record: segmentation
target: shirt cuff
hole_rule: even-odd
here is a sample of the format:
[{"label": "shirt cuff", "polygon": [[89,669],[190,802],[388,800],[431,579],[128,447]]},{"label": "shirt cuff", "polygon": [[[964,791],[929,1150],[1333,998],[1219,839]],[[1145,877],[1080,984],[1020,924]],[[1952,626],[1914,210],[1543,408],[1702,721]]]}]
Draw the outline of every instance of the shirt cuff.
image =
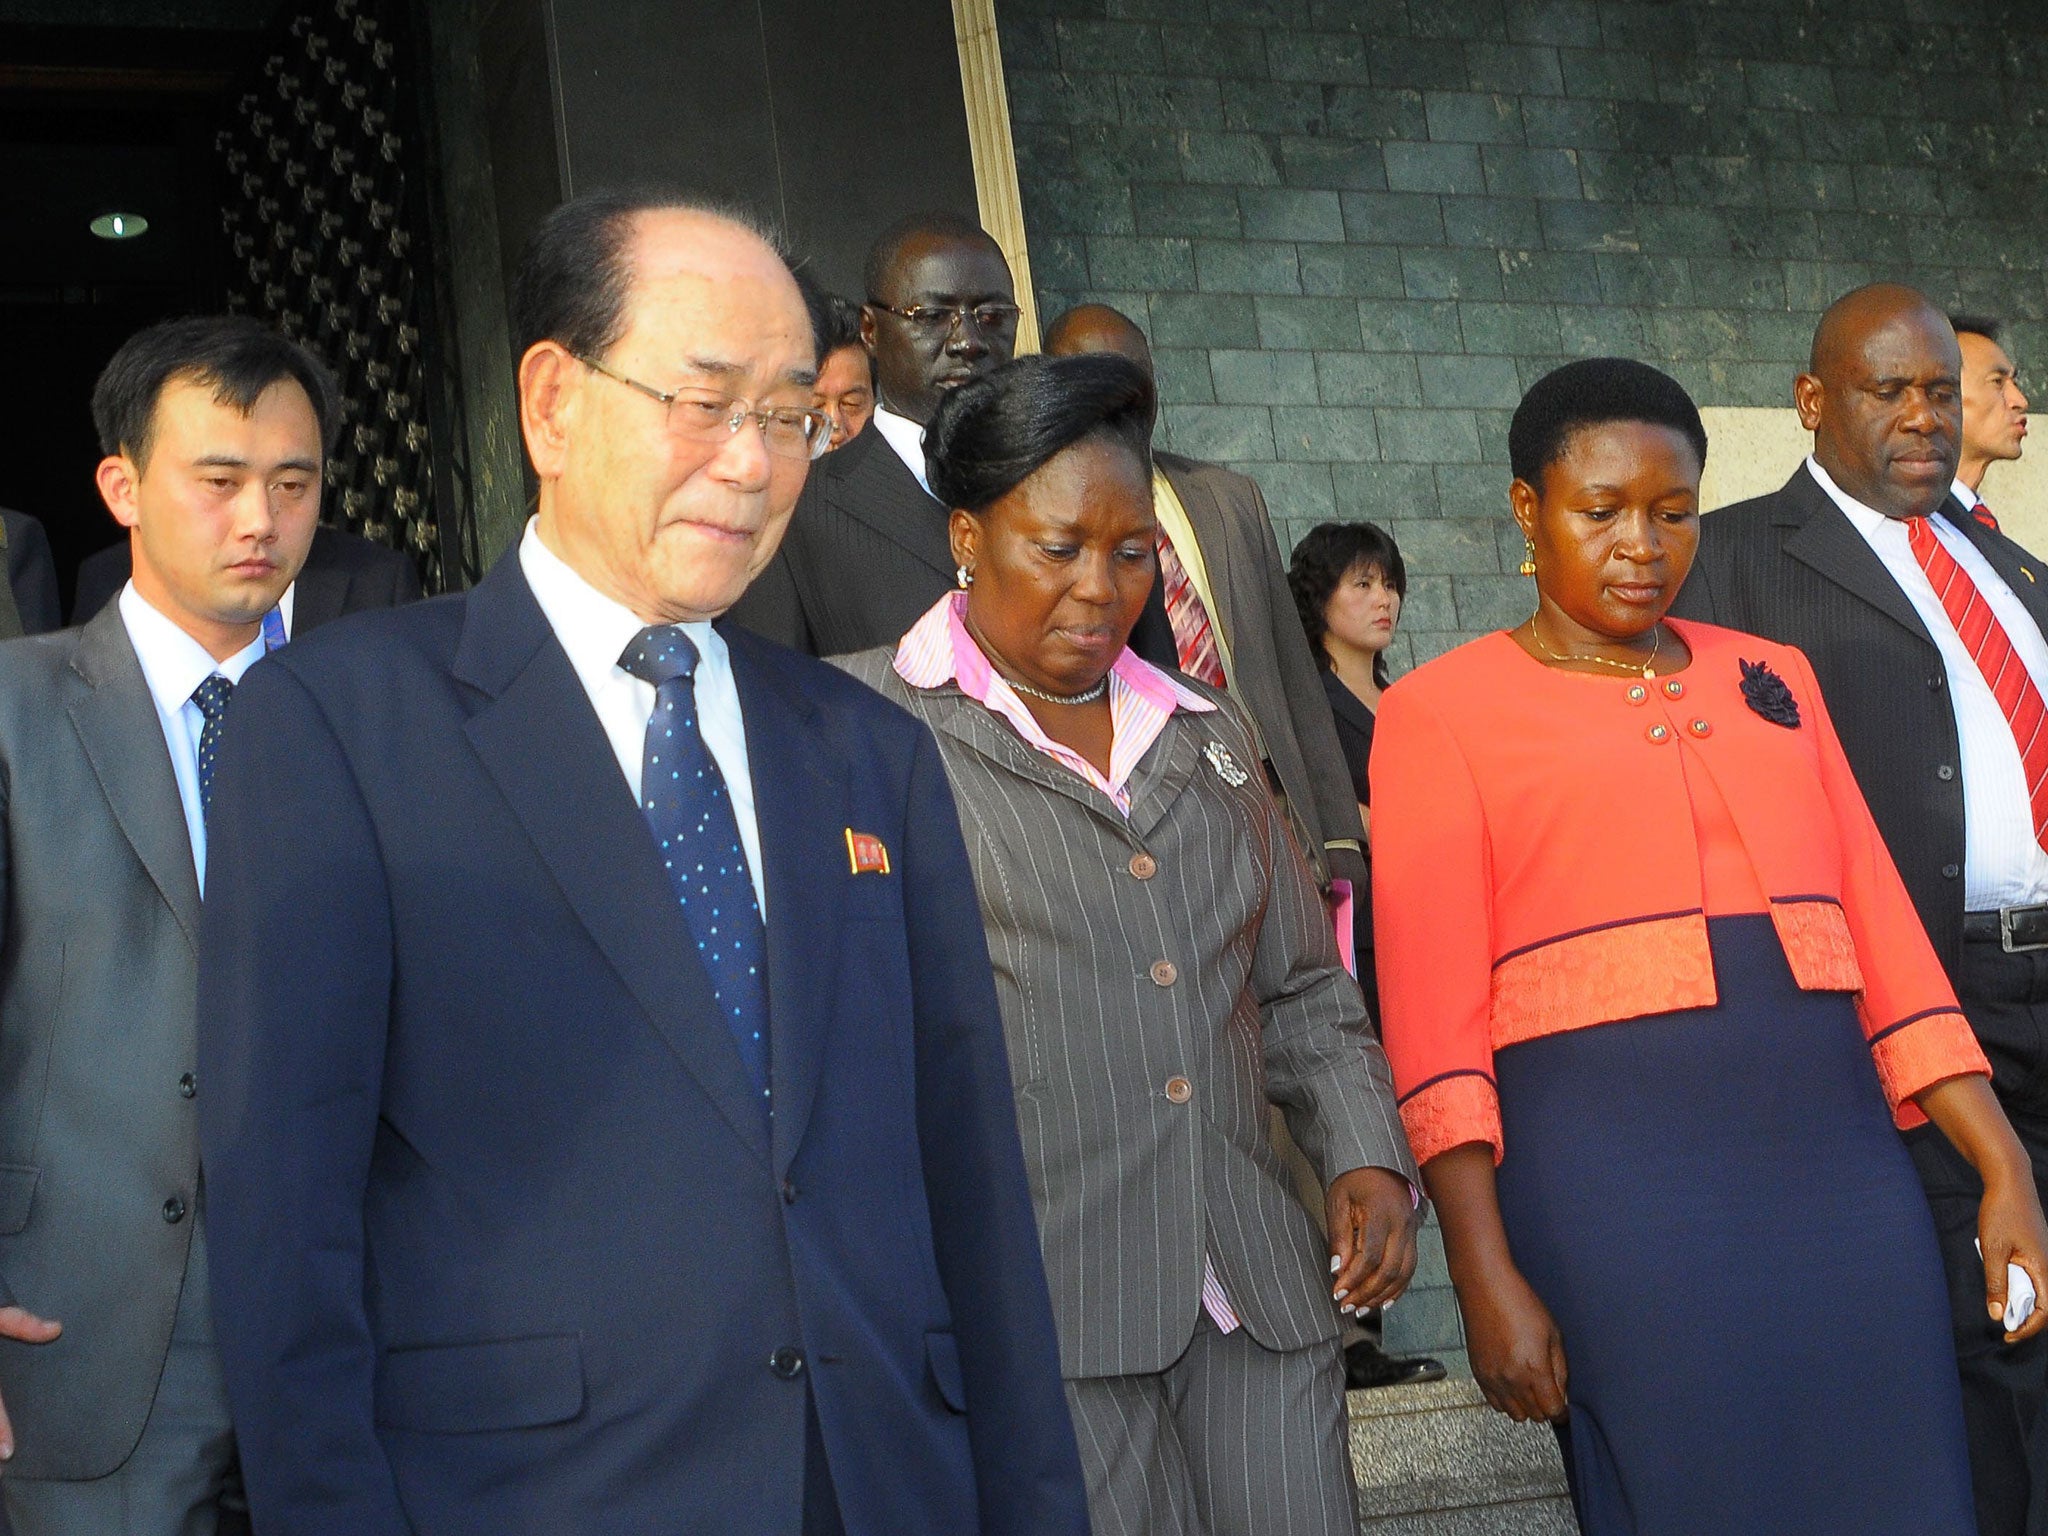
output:
[{"label": "shirt cuff", "polygon": [[1990,1067],[1965,1017],[1953,1009],[1934,1009],[1896,1022],[1872,1034],[1869,1044],[1884,1093],[1902,1127],[1920,1123],[1923,1117],[1912,1101],[1915,1095],[1942,1081],[1964,1075],[1990,1075]]},{"label": "shirt cuff", "polygon": [[1472,1068],[1443,1073],[1423,1083],[1400,1098],[1400,1114],[1418,1165],[1457,1146],[1482,1142],[1491,1148],[1497,1165],[1504,1153],[1497,1089],[1489,1076]]}]

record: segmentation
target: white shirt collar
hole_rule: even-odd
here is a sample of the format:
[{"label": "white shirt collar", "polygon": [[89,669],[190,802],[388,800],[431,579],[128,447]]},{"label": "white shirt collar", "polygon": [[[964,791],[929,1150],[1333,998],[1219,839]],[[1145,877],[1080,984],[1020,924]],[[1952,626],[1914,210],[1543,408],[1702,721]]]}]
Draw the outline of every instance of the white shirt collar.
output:
[{"label": "white shirt collar", "polygon": [[[632,611],[600,591],[547,546],[537,533],[537,518],[530,518],[521,540],[519,554],[523,574],[586,692],[594,694],[614,679],[627,677],[618,664],[629,643],[648,625]],[[709,621],[691,621],[679,625],[698,647],[700,659],[722,670],[727,664],[726,646]]]},{"label": "white shirt collar", "polygon": [[1952,485],[1952,493],[1966,511],[1973,511],[1982,502],[1982,498],[1964,482],[1957,478]]},{"label": "white shirt collar", "polygon": [[1809,454],[1804,466],[1820,487],[1843,512],[1855,527],[1866,536],[1894,525],[1903,533],[1904,523],[1864,504],[1839,487],[1813,456]]},{"label": "white shirt collar", "polygon": [[921,488],[930,496],[923,445],[924,430],[922,426],[878,403],[870,422],[910,471]]},{"label": "white shirt collar", "polygon": [[206,678],[218,672],[230,682],[238,684],[246,670],[266,653],[261,633],[250,644],[225,660],[216,661],[203,645],[140,594],[131,580],[119,593],[118,607],[152,696],[161,712],[173,715],[191,701],[192,694]]}]

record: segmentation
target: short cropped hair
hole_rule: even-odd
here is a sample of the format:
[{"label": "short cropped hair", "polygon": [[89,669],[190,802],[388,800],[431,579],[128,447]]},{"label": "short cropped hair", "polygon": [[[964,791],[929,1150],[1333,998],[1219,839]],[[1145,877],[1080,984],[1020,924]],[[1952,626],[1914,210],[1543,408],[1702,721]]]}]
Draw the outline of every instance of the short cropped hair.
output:
[{"label": "short cropped hair", "polygon": [[1976,334],[1995,344],[2001,344],[2001,335],[2004,323],[2001,319],[1985,315],[1953,314],[1947,317],[1952,328],[1958,335],[1966,333]]},{"label": "short cropped hair", "polygon": [[331,452],[340,426],[340,402],[334,379],[326,366],[303,346],[249,316],[213,315],[178,318],[153,324],[127,339],[108,362],[94,385],[91,410],[103,454],[125,454],[142,470],[151,450],[156,410],[165,386],[177,379],[212,387],[215,401],[248,415],[265,389],[284,379],[298,383],[310,400],[320,431],[323,454]]},{"label": "short cropped hair", "polygon": [[863,277],[868,303],[883,303],[882,288],[902,249],[914,239],[933,236],[985,244],[1000,253],[1000,244],[976,220],[950,210],[933,210],[909,216],[892,225],[876,239],[867,256]]},{"label": "short cropped hair", "polygon": [[1589,358],[1564,365],[1543,376],[1527,391],[1512,418],[1509,434],[1509,457],[1513,477],[1538,486],[1542,472],[1566,452],[1572,437],[1583,429],[1612,422],[1638,422],[1674,430],[1690,443],[1704,468],[1709,440],[1696,405],[1679,382],[1654,367],[1627,358]]},{"label": "short cropped hair", "polygon": [[[1341,583],[1360,567],[1378,571],[1388,586],[1405,599],[1406,591],[1405,564],[1393,536],[1374,522],[1328,522],[1317,525],[1295,546],[1287,576],[1299,617],[1317,665],[1326,671],[1332,664],[1323,644],[1327,631],[1325,608]],[[1375,681],[1383,688],[1389,683],[1383,652],[1374,662]]]},{"label": "short cropped hair", "polygon": [[599,190],[553,208],[528,238],[513,278],[510,302],[515,363],[538,341],[551,340],[573,355],[600,360],[625,332],[632,279],[628,247],[635,218],[650,211],[682,211],[723,220],[757,236],[780,255],[784,252],[779,237],[743,208],[657,186]]},{"label": "short cropped hair", "polygon": [[1034,353],[1005,363],[955,388],[941,400],[925,431],[927,474],[932,493],[946,506],[979,514],[1067,448],[1087,438],[1100,437],[1127,451],[1148,476],[1154,390],[1143,370],[1120,355],[1094,354],[1055,358]]},{"label": "short cropped hair", "polygon": [[860,307],[839,295],[825,289],[806,273],[799,271],[796,276],[810,316],[816,345],[816,362],[821,369],[830,356],[843,349],[862,346],[860,330]]}]

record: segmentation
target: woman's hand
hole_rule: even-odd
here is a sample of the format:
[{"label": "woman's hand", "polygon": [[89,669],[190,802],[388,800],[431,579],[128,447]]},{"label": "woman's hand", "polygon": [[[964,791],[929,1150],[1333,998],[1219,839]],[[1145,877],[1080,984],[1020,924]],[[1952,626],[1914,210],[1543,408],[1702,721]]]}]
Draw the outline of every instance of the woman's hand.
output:
[{"label": "woman's hand", "polygon": [[1916,1094],[1914,1099],[1978,1173],[1985,1186],[1979,1213],[1979,1244],[1985,1272],[1987,1309],[1992,1319],[2003,1319],[2007,1294],[2007,1263],[2017,1264],[2031,1278],[2037,1298],[2036,1311],[2020,1328],[2004,1334],[2008,1345],[2033,1336],[2048,1326],[2048,1237],[2030,1158],[2013,1131],[1987,1077],[1976,1073],[1943,1080]]},{"label": "woman's hand", "polygon": [[2037,1300],[2033,1313],[2018,1329],[2005,1332],[2004,1340],[2009,1345],[2034,1336],[2048,1325],[2048,1228],[2030,1168],[2024,1161],[2018,1170],[2002,1171],[1995,1182],[1988,1178],[1979,1211],[1979,1244],[1984,1264],[1987,1308],[1992,1319],[2002,1321],[2006,1311],[2009,1263],[2020,1267],[2031,1279]]},{"label": "woman's hand", "polygon": [[1562,1420],[1567,1414],[1567,1365],[1561,1336],[1548,1310],[1519,1272],[1509,1267],[1473,1284],[1461,1284],[1458,1289],[1472,1369],[1488,1403],[1517,1422]]},{"label": "woman's hand", "polygon": [[1421,1218],[1408,1180],[1384,1168],[1368,1167],[1350,1170],[1332,1182],[1325,1197],[1333,1279],[1333,1297],[1346,1315],[1392,1302],[1404,1290],[1416,1267],[1416,1236]]}]

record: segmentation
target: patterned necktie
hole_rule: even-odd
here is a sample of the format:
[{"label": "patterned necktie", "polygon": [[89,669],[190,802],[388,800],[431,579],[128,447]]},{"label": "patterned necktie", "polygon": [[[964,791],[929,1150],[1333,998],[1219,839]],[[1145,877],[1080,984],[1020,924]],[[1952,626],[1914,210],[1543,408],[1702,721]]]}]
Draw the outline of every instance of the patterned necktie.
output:
[{"label": "patterned necktie", "polygon": [[1981,525],[1994,532],[2000,531],[2000,525],[1986,502],[1980,500],[1973,506],[1971,514]]},{"label": "patterned necktie", "polygon": [[197,770],[203,823],[210,817],[210,797],[223,720],[234,693],[234,684],[217,672],[203,680],[190,697],[203,716],[203,725],[198,746]]},{"label": "patterned necktie", "polygon": [[2003,711],[2021,755],[2037,841],[2048,847],[2048,713],[2041,694],[2012,646],[2010,638],[1966,570],[1956,561],[1934,532],[1929,517],[1906,519],[1910,545],[1949,619]]},{"label": "patterned necktie", "polygon": [[1211,619],[1186,569],[1164,532],[1156,538],[1168,621],[1173,633],[1181,671],[1217,688],[1226,687],[1226,678]]},{"label": "patterned necktie", "polygon": [[693,686],[699,650],[680,626],[650,626],[630,641],[619,661],[622,670],[655,686],[656,704],[647,726],[643,750],[641,809],[658,846],[669,880],[696,942],[724,1022],[734,1039],[766,1115],[772,1115],[764,925],[726,782],[700,731]]}]

